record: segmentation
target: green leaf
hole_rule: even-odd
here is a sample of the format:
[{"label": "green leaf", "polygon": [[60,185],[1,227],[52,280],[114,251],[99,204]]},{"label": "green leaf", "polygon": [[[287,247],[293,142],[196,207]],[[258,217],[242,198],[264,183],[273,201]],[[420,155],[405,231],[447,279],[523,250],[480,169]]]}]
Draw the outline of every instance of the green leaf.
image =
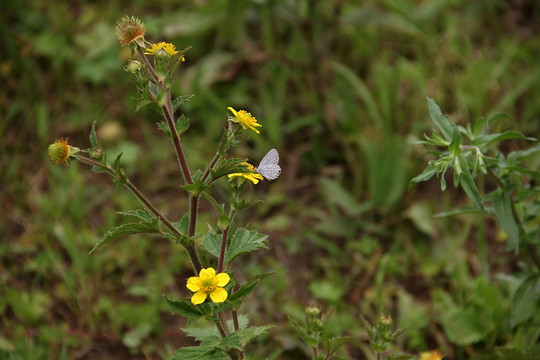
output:
[{"label": "green leaf", "polygon": [[258,275],[256,279],[249,282],[245,282],[240,285],[240,288],[229,296],[229,300],[232,301],[240,299],[250,294],[255,288],[261,280],[269,276],[273,275],[273,273],[264,273],[266,274],[262,274]]},{"label": "green leaf", "polygon": [[326,349],[328,356],[332,355],[340,349],[345,343],[351,339],[351,337],[347,336],[343,336],[341,337],[337,337],[331,338],[325,341]]},{"label": "green leaf", "polygon": [[321,178],[320,181],[321,187],[325,196],[329,202],[334,204],[341,209],[350,216],[354,217],[359,215],[367,209],[367,208],[361,205],[357,197],[354,196],[337,181],[325,178]]},{"label": "green leaf", "polygon": [[175,355],[171,360],[224,360],[228,359],[228,358],[223,351],[213,346],[196,346],[192,347],[187,347],[177,350]]},{"label": "green leaf", "polygon": [[120,226],[110,229],[107,233],[103,235],[95,246],[90,252],[90,254],[99,248],[103,246],[112,240],[123,236],[141,233],[157,233],[156,229],[149,223],[144,222],[142,223],[132,223],[124,224]]},{"label": "green leaf", "polygon": [[482,130],[484,129],[486,121],[484,117],[478,117],[475,122],[473,131],[473,135],[475,138],[479,136]]},{"label": "green leaf", "polygon": [[461,138],[461,134],[456,126],[452,123],[451,123],[453,130],[452,142],[450,143],[449,148],[450,153],[455,157],[460,155],[461,153],[461,143],[462,139]]},{"label": "green leaf", "polygon": [[212,328],[182,328],[182,332],[183,330],[185,332],[187,336],[193,337],[196,341],[200,341],[201,342],[211,337],[220,339],[220,336],[218,330],[214,327],[210,327]]},{"label": "green leaf", "polygon": [[510,240],[507,247],[508,251],[512,251],[518,252],[520,244],[519,227],[513,215],[511,199],[509,193],[501,190],[497,192],[495,197],[493,199],[493,203],[496,217],[501,227],[508,236]]},{"label": "green leaf", "polygon": [[445,318],[442,323],[444,330],[450,341],[455,344],[463,346],[465,345],[469,345],[482,340],[490,333],[491,329],[485,325],[480,316],[480,312],[476,311],[476,309],[470,308],[465,309],[459,308],[450,311]]},{"label": "green leaf", "polygon": [[173,100],[172,104],[173,110],[173,112],[176,112],[177,109],[185,103],[191,100],[195,95],[193,94],[191,95],[180,96]]},{"label": "green leaf", "polygon": [[536,141],[536,138],[528,137],[521,133],[516,131],[509,130],[503,133],[484,135],[480,136],[472,141],[472,145],[482,147],[488,144],[498,141],[512,139],[519,139],[523,140]]},{"label": "green leaf", "polygon": [[118,212],[118,214],[126,216],[132,216],[137,218],[143,221],[143,222],[152,223],[156,218],[146,209],[139,209],[137,210],[133,210],[121,212]]},{"label": "green leaf", "polygon": [[539,274],[532,274],[526,278],[517,289],[512,299],[511,310],[512,310],[510,320],[512,327],[525,322],[531,318],[534,315],[539,303],[538,290]]},{"label": "green leaf", "polygon": [[187,131],[190,125],[189,120],[183,115],[181,115],[178,119],[176,123],[176,128],[178,135],[180,135],[186,131]]},{"label": "green leaf", "polygon": [[232,349],[242,350],[241,338],[238,334],[233,332],[221,340],[219,347],[226,349],[229,349],[234,348]]},{"label": "green leaf", "polygon": [[258,249],[263,248],[267,248],[266,244],[267,240],[267,235],[261,234],[255,231],[245,230],[247,229],[239,228],[235,233],[228,244],[226,253],[225,258],[225,262],[229,264],[237,257],[245,253]]},{"label": "green leaf", "polygon": [[216,233],[212,230],[210,230],[206,235],[203,240],[203,247],[211,254],[218,258],[220,257],[221,249],[222,237]]},{"label": "green leaf", "polygon": [[244,158],[232,158],[221,161],[211,170],[212,180],[214,180],[232,173],[250,173],[250,171],[246,165],[241,163],[248,161]]},{"label": "green leaf", "polygon": [[429,180],[432,177],[440,171],[439,166],[434,162],[430,162],[428,165],[421,174],[418,175],[410,181],[410,185],[408,186],[411,186],[417,183]]},{"label": "green leaf", "polygon": [[166,133],[168,138],[170,139],[172,138],[172,134],[168,125],[165,121],[161,121],[157,123],[158,128]]},{"label": "green leaf", "polygon": [[[465,158],[461,154],[458,158],[459,163],[462,172],[459,176],[459,183],[469,198],[473,203],[476,209],[482,213],[484,213],[484,207],[482,201],[482,199],[470,172],[468,165]],[[456,169],[453,170],[456,171]]]},{"label": "green leaf", "polygon": [[184,189],[194,196],[197,196],[201,194],[207,187],[202,181],[198,180],[194,180],[194,182],[183,186]]},{"label": "green leaf", "polygon": [[175,313],[183,316],[189,319],[193,320],[201,317],[205,315],[200,308],[193,306],[189,300],[183,299],[178,301],[169,299],[167,296],[163,295],[163,297],[171,310]]},{"label": "green leaf", "polygon": [[215,198],[208,193],[208,192],[205,191],[201,193],[202,196],[207,199],[217,212],[219,216],[220,216],[224,215],[225,211],[224,210],[224,204],[219,204]]},{"label": "green leaf", "polygon": [[96,122],[95,120],[92,124],[90,135],[89,137],[91,146],[93,148],[98,148],[99,146],[95,129]]},{"label": "green leaf", "polygon": [[453,134],[453,129],[451,121],[441,113],[440,107],[439,107],[434,100],[428,97],[428,106],[430,114],[432,120],[440,130],[443,135],[444,139],[451,143]]},{"label": "green leaf", "polygon": [[256,337],[262,335],[266,333],[271,329],[275,327],[276,326],[270,325],[266,326],[257,326],[239,330],[235,332],[240,338],[240,339],[242,346],[244,346]]},{"label": "green leaf", "polygon": [[180,222],[173,222],[172,224],[180,233],[184,235],[187,234],[189,225],[189,216],[190,215],[186,214],[181,218]]}]

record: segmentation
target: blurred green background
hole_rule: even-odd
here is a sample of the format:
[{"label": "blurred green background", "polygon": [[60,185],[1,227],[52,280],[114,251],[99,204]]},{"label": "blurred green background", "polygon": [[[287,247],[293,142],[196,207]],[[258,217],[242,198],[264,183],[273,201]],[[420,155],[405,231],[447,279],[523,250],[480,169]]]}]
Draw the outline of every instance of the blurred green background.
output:
[{"label": "blurred green background", "polygon": [[[53,166],[46,156],[47,145],[61,137],[69,137],[70,144],[86,149],[91,124],[95,121],[100,138],[110,157],[123,151],[123,165],[134,182],[171,218],[177,221],[187,210],[185,194],[179,188],[179,174],[171,146],[156,126],[160,116],[147,108],[135,113],[136,82],[122,69],[130,53],[118,45],[114,32],[115,21],[125,14],[138,16],[147,25],[147,40],[173,42],[178,50],[193,45],[180,69],[174,88],[175,95],[197,94],[182,110],[192,123],[183,141],[192,170],[203,168],[212,157],[230,106],[252,112],[263,126],[261,135],[253,136],[234,151],[257,162],[272,146],[279,150],[283,171],[279,180],[254,186],[251,192],[266,202],[240,217],[238,222],[269,235],[270,249],[244,257],[233,269],[241,280],[262,272],[276,271],[272,279],[264,281],[241,309],[254,325],[277,324],[276,328],[253,344],[247,352],[261,359],[307,359],[309,352],[289,328],[287,316],[302,319],[304,305],[315,304],[334,311],[328,335],[352,335],[345,352],[352,359],[373,359],[359,315],[375,322],[381,313],[389,314],[406,333],[400,337],[395,350],[414,353],[437,348],[450,359],[491,358],[497,347],[525,348],[534,334],[508,325],[509,299],[515,287],[520,258],[505,252],[506,239],[493,218],[474,215],[433,219],[433,214],[469,203],[462,193],[451,188],[442,194],[436,180],[407,189],[408,182],[426,166],[425,148],[413,144],[432,128],[428,115],[426,96],[432,97],[455,122],[462,123],[503,111],[515,119],[500,126],[540,137],[540,3],[534,0],[467,0],[299,1],[288,0],[192,1],[167,0],[105,1],[2,1],[0,5],[0,117],[0,316],[0,359],[167,359],[177,347],[193,343],[180,330],[186,322],[168,310],[161,296],[188,297],[185,280],[192,273],[185,252],[166,240],[140,236],[116,240],[90,256],[88,252],[107,229],[126,220],[116,212],[139,208],[137,201],[105,177],[75,162],[68,166]],[[457,309],[463,313],[462,322],[449,321],[444,315]],[[505,150],[531,146],[522,142],[509,142]],[[201,232],[216,219],[202,216]],[[529,165],[538,168],[540,159],[532,158]],[[211,208],[202,202],[202,213]]]}]

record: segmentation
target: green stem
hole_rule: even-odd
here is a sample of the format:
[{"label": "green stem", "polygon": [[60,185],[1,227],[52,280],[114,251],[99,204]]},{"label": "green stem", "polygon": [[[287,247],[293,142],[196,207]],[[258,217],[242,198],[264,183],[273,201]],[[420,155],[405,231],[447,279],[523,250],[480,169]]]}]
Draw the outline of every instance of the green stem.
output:
[{"label": "green stem", "polygon": [[220,253],[219,262],[217,272],[218,274],[222,272],[223,272],[224,263],[224,259],[226,247],[227,240],[230,227],[228,226],[223,230],[222,237],[221,249]]}]

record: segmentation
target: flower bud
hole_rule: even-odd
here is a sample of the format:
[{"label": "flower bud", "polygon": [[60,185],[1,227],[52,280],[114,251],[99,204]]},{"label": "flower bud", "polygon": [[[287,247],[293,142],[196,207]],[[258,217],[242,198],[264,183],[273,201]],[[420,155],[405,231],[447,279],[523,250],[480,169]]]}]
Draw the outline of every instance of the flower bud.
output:
[{"label": "flower bud", "polygon": [[48,147],[48,153],[49,157],[54,164],[59,164],[57,163],[63,162],[68,163],[71,156],[72,156],[81,150],[79,148],[68,145],[68,138],[64,139],[60,139],[56,141]]},{"label": "flower bud", "polygon": [[306,306],[305,311],[306,313],[309,317],[314,318],[318,316],[321,312],[321,310],[319,307],[312,305],[307,307]]},{"label": "flower bud", "polygon": [[137,60],[130,60],[130,62],[123,68],[128,72],[135,74],[141,69],[141,63]]}]

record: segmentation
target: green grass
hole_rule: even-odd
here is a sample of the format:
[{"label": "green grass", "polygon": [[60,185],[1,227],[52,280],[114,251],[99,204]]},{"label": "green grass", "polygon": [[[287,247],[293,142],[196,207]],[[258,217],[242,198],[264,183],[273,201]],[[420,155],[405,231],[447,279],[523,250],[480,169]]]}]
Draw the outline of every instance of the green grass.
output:
[{"label": "green grass", "polygon": [[[14,359],[168,358],[178,346],[192,343],[180,330],[186,322],[169,312],[160,294],[186,298],[185,279],[191,275],[187,257],[178,246],[161,239],[140,236],[114,241],[90,256],[88,252],[107,229],[125,220],[115,213],[139,206],[129,194],[83,166],[55,167],[46,158],[46,146],[59,137],[69,137],[72,144],[87,148],[89,128],[94,120],[105,147],[112,153],[124,152],[124,166],[134,181],[174,220],[186,213],[186,197],[179,188],[175,156],[155,124],[159,116],[147,108],[134,113],[136,91],[131,77],[121,69],[129,54],[116,43],[113,23],[124,14],[137,15],[147,24],[148,40],[173,42],[178,49],[193,46],[176,79],[175,94],[197,94],[183,109],[192,125],[184,141],[193,170],[203,166],[212,158],[229,106],[248,109],[263,124],[264,136],[255,136],[237,150],[239,156],[260,159],[271,146],[279,149],[283,173],[278,181],[252,189],[265,203],[239,219],[270,236],[270,250],[244,259],[235,270],[250,275],[275,270],[274,279],[264,281],[243,308],[255,325],[276,324],[277,328],[248,350],[259,358],[301,359],[309,354],[289,327],[286,315],[301,319],[303,306],[314,302],[334,311],[329,335],[352,335],[346,354],[355,359],[372,358],[359,315],[374,321],[381,312],[391,314],[399,327],[408,329],[396,345],[397,350],[409,352],[437,349],[454,359],[480,358],[509,343],[524,348],[537,334],[509,327],[506,321],[520,259],[505,252],[505,240],[493,219],[474,216],[435,218],[431,215],[468,203],[464,195],[452,189],[442,194],[436,180],[407,189],[407,184],[425,165],[423,150],[412,143],[431,129],[425,97],[432,97],[458,124],[501,111],[516,119],[497,125],[539,137],[540,70],[537,64],[540,8],[535,2],[477,1],[256,1],[164,2],[137,1],[127,9],[110,2],[34,2],[25,9],[13,0],[1,4],[0,19],[1,42],[0,74],[4,80],[0,100],[0,198],[1,202],[0,242],[0,358]],[[470,317],[483,325],[473,339],[461,339],[447,316]],[[529,145],[511,141],[508,148],[524,148]],[[539,158],[531,157],[531,169],[538,168]]]}]

